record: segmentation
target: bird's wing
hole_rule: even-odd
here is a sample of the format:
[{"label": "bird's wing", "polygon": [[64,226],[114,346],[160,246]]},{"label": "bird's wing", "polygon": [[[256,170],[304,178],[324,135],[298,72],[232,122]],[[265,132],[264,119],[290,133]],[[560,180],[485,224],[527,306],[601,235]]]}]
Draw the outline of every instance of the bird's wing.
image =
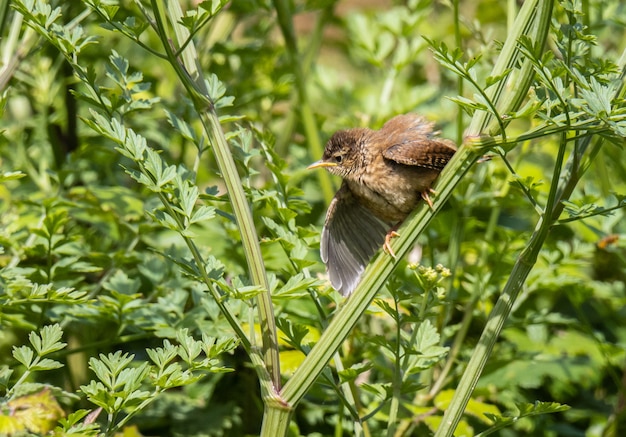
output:
[{"label": "bird's wing", "polygon": [[414,137],[406,136],[398,141],[383,151],[383,157],[401,164],[411,166],[417,166],[435,170],[441,171],[450,160],[455,153],[456,149],[451,141],[434,139],[423,136]]},{"label": "bird's wing", "polygon": [[330,281],[333,287],[344,296],[350,295],[358,283],[362,273],[372,257],[384,242],[389,226],[378,219],[356,199],[345,183],[344,183],[333,199],[329,207],[321,237],[320,250],[322,260],[326,265]]},{"label": "bird's wing", "polygon": [[383,158],[405,165],[421,167],[441,171],[455,153],[456,148],[453,142],[445,139],[435,138],[434,124],[416,114],[410,113],[397,116],[388,121],[381,129],[373,134],[380,136],[375,142],[391,145],[383,151]]}]

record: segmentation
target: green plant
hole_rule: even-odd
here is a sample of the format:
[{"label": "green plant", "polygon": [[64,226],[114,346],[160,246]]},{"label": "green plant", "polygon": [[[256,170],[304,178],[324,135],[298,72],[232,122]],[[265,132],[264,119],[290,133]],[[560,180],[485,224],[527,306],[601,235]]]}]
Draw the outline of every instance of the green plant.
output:
[{"label": "green plant", "polygon": [[[177,2],[56,2],[21,0],[2,6],[2,122],[0,214],[0,347],[7,352],[0,360],[1,418],[11,423],[9,432],[95,435],[140,432],[161,435],[466,435],[505,432],[559,435],[600,427],[616,436],[624,423],[622,404],[624,276],[623,221],[625,167],[622,163],[626,122],[624,99],[624,58],[612,32],[623,34],[624,6],[608,1],[604,12],[593,2],[526,1],[518,12],[509,1],[509,20],[472,10],[471,2],[452,2],[452,8],[414,0],[379,13],[356,12],[341,16],[333,2],[314,3],[205,1],[196,5]],[[393,114],[417,110],[443,124],[444,136],[455,136],[461,147],[437,182],[434,210],[419,206],[393,242],[396,260],[381,252],[374,258],[353,296],[343,301],[326,285],[317,256],[318,224],[336,183],[323,173],[307,176],[302,169],[321,154],[321,138],[338,128],[359,125],[379,126]],[[48,421],[28,423],[38,401],[50,413]],[[335,46],[327,43],[325,31],[333,26],[347,37]],[[298,27],[297,15],[315,13],[315,25],[309,31]],[[491,42],[487,32],[499,33],[503,43]],[[446,114],[459,107],[455,127]],[[579,400],[587,393],[598,405]]]}]

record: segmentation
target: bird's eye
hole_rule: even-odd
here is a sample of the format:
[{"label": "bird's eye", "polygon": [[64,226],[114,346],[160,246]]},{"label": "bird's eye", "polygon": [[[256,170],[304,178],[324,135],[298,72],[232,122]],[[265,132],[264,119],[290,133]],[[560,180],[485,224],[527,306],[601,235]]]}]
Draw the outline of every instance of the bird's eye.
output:
[{"label": "bird's eye", "polygon": [[335,161],[338,165],[339,164],[342,162],[343,158],[343,156],[341,155],[336,155],[337,156],[334,156]]}]

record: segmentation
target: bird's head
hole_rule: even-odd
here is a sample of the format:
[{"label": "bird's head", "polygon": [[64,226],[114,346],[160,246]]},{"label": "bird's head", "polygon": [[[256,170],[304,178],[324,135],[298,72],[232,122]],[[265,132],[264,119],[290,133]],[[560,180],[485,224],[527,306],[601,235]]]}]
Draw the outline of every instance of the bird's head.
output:
[{"label": "bird's head", "polygon": [[362,166],[363,162],[363,147],[366,133],[370,130],[367,129],[357,128],[353,129],[337,131],[329,140],[325,148],[322,159],[310,165],[307,169],[321,168],[325,168],[330,172],[345,178],[350,176],[353,172]]}]

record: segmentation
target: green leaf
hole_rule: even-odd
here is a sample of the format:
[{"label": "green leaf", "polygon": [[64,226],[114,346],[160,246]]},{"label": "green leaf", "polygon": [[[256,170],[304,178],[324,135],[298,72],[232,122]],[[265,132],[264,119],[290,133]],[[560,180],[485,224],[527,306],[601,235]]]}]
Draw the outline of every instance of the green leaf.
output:
[{"label": "green leaf", "polygon": [[29,371],[34,371],[51,370],[61,368],[65,366],[57,361],[46,358],[43,358],[35,363],[35,364],[29,367]]},{"label": "green leaf", "polygon": [[566,405],[553,402],[540,402],[538,401],[533,404],[525,403],[516,405],[518,411],[514,413],[510,413],[503,415],[489,413],[485,412],[485,416],[489,418],[494,424],[488,429],[476,435],[479,437],[484,437],[507,427],[511,426],[521,418],[566,411],[570,409],[570,407]]},{"label": "green leaf", "polygon": [[192,338],[188,333],[188,329],[183,329],[177,333],[177,340],[179,343],[178,354],[187,364],[192,365],[194,360],[199,356],[203,349],[202,341],[197,341]]},{"label": "green leaf", "polygon": [[22,364],[27,368],[31,367],[34,357],[34,353],[32,349],[26,346],[22,346],[18,347],[14,346],[13,349],[12,354],[15,359]]},{"label": "green leaf", "polygon": [[144,398],[150,393],[138,390],[142,385],[144,380],[148,375],[151,369],[147,362],[142,362],[136,366],[138,367],[128,367],[121,370],[118,377],[117,382],[118,385],[123,385],[123,392],[129,394],[127,400],[135,400],[139,398]]},{"label": "green leaf", "polygon": [[[13,373],[14,369],[9,368],[7,365],[3,365],[1,366],[0,367],[0,389],[4,390],[5,392],[8,387],[9,381]],[[13,355],[15,359],[15,352]]]},{"label": "green leaf", "polygon": [[189,221],[190,224],[202,222],[211,219],[215,217],[215,208],[210,206],[202,205],[194,212]]},{"label": "green leaf", "polygon": [[488,76],[485,80],[485,88],[488,88],[493,85],[498,83],[504,79],[506,79],[513,69],[509,68],[508,69],[504,69],[506,70],[500,74],[496,76]]},{"label": "green leaf", "polygon": [[226,87],[224,85],[215,74],[211,73],[206,77],[205,82],[210,96],[214,103],[217,108],[221,108],[231,106],[235,98],[231,96],[225,96],[226,91]]},{"label": "green leaf", "polygon": [[472,115],[477,110],[487,111],[488,107],[484,104],[475,101],[461,96],[455,97],[448,97],[448,99],[458,104],[468,115]]},{"label": "green leaf", "polygon": [[204,332],[202,335],[202,340],[203,348],[205,353],[208,358],[215,358],[220,355],[224,353],[228,353],[233,351],[239,344],[239,340],[235,337],[225,338],[214,338],[207,335]]},{"label": "green leaf", "polygon": [[338,372],[341,384],[353,381],[360,375],[373,369],[374,365],[370,362],[371,363],[358,363],[342,371]]},{"label": "green leaf", "polygon": [[198,4],[198,7],[203,9],[210,13],[211,17],[215,15],[230,1],[228,0],[204,0]]},{"label": "green leaf", "polygon": [[99,359],[93,358],[89,360],[89,368],[94,371],[96,375],[109,389],[114,390],[119,384],[117,377],[125,368],[129,366],[135,356],[117,350],[115,353],[110,353],[106,355],[102,354],[99,355]]},{"label": "green leaf", "polygon": [[[59,419],[59,423],[63,431],[69,431],[73,427],[79,425],[79,422],[89,414],[91,410],[84,409],[80,409],[73,412],[69,413],[67,417]],[[73,435],[72,433],[68,433],[69,436]],[[59,427],[55,431],[59,432]]]},{"label": "green leaf", "polygon": [[180,203],[181,213],[187,218],[191,217],[199,195],[197,186],[189,184],[187,181],[183,181],[181,177],[177,177],[175,181],[175,186],[178,190],[178,199]]},{"label": "green leaf", "polygon": [[612,112],[612,102],[616,89],[616,84],[605,85],[600,83],[595,77],[591,77],[590,83],[588,89],[582,89],[580,92],[582,99],[577,99],[576,102],[583,108],[592,115],[602,120],[606,119]]},{"label": "green leaf", "polygon": [[200,143],[195,132],[191,126],[185,121],[166,109],[165,111],[167,116],[168,122],[186,139],[192,142],[197,145]]},{"label": "green leaf", "polygon": [[168,213],[161,210],[156,210],[152,213],[149,213],[156,221],[166,228],[171,230],[178,231],[182,230],[177,221]]},{"label": "green leaf", "polygon": [[40,332],[41,337],[32,331],[29,335],[29,339],[34,349],[39,356],[45,355],[63,349],[67,344],[59,341],[62,337],[63,333],[60,325],[56,324],[43,327]]},{"label": "green leaf", "polygon": [[439,334],[436,329],[428,319],[422,322],[419,326],[417,330],[415,349],[423,354],[427,351],[434,346],[438,345],[440,338]]},{"label": "green leaf", "polygon": [[301,324],[297,324],[286,318],[277,318],[276,323],[279,330],[286,336],[281,338],[292,347],[298,350],[302,350],[303,346],[302,342],[303,340],[309,332],[309,328],[306,326]]},{"label": "green leaf", "polygon": [[0,182],[4,182],[12,180],[16,180],[27,176],[26,174],[20,171],[14,171],[10,172],[6,172],[0,173]]},{"label": "green leaf", "polygon": [[393,391],[391,384],[385,383],[386,384],[378,383],[364,383],[359,386],[365,391],[372,394],[382,401],[390,398]]},{"label": "green leaf", "polygon": [[449,348],[445,347],[439,346],[440,336],[436,329],[427,318],[419,325],[415,338],[415,343],[413,347],[415,351],[411,355],[409,360],[407,374],[419,373],[423,370],[433,366],[442,359],[447,353]]},{"label": "green leaf", "polygon": [[320,280],[313,278],[305,278],[304,274],[300,273],[290,277],[288,281],[284,285],[274,292],[272,293],[272,297],[277,299],[280,298],[296,298],[306,296],[308,295],[308,289],[321,284]]},{"label": "green leaf", "polygon": [[148,355],[154,364],[156,364],[159,369],[163,370],[165,366],[171,362],[178,354],[178,347],[173,345],[169,340],[165,339],[163,342],[163,347],[154,349],[145,349]]},{"label": "green leaf", "polygon": [[138,278],[130,279],[125,272],[121,270],[117,270],[114,274],[109,277],[108,280],[103,283],[103,287],[108,290],[117,292],[122,294],[129,295],[133,295],[138,292],[142,282]]}]

